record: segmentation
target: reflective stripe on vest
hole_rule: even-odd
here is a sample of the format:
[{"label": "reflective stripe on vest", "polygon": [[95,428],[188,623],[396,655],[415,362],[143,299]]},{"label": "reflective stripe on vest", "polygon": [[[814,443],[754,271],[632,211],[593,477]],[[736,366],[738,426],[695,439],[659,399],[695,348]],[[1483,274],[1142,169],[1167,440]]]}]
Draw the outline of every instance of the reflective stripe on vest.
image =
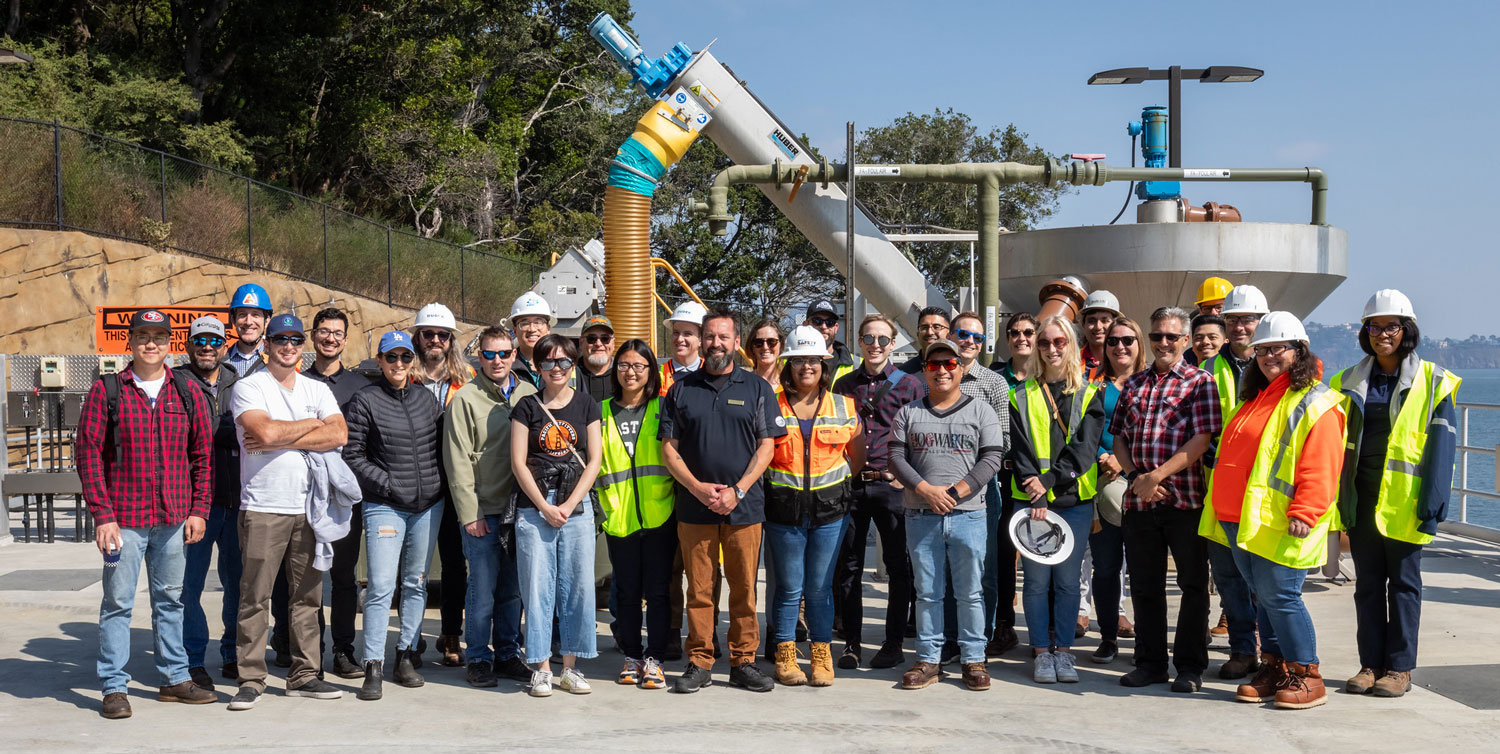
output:
[{"label": "reflective stripe on vest", "polygon": [[1221,411],[1221,415],[1226,423],[1231,411],[1239,404],[1235,373],[1229,361],[1222,353],[1215,356],[1208,366],[1209,370],[1214,378],[1218,394]]},{"label": "reflective stripe on vest", "polygon": [[[1426,442],[1437,406],[1454,394],[1461,383],[1460,377],[1427,361],[1421,361],[1396,418],[1391,425],[1385,453],[1386,461],[1374,510],[1374,518],[1377,529],[1383,536],[1400,541],[1424,545],[1432,541],[1433,536],[1420,531],[1417,510],[1422,483],[1421,470]],[[1340,391],[1355,367],[1339,372],[1329,383],[1333,390]]]},{"label": "reflective stripe on vest", "polygon": [[[1051,430],[1053,419],[1039,379],[1027,379],[1021,389],[1010,391],[1010,401],[1021,418],[1022,428],[1028,437],[1036,454],[1040,472],[1045,473],[1050,470],[1055,457],[1051,445]],[[1071,402],[1064,442],[1071,441],[1089,405],[1101,388],[1102,382],[1088,382],[1083,390],[1081,398],[1077,397]],[[1091,500],[1097,492],[1097,462],[1077,479],[1079,500]],[[1011,487],[1013,499],[1028,500],[1029,496],[1020,488],[1018,474],[1013,474]],[[1050,489],[1047,494],[1047,502],[1053,502],[1055,496]]]},{"label": "reflective stripe on vest", "polygon": [[672,515],[674,504],[674,484],[662,458],[662,443],[658,438],[660,399],[653,398],[649,402],[642,418],[633,456],[626,446],[614,418],[612,403],[614,399],[605,400],[602,405],[602,457],[601,472],[595,484],[601,506],[607,514],[603,529],[607,535],[622,537],[641,529],[655,528],[665,523]]},{"label": "reflective stripe on vest", "polygon": [[800,423],[784,392],[778,395],[778,405],[788,434],[776,440],[773,456],[766,473],[766,480],[769,484],[803,490],[817,490],[840,484],[851,475],[844,449],[858,429],[858,418],[852,397],[825,391],[814,419],[812,443],[805,454]]},{"label": "reflective stripe on vest", "polygon": [[[1340,528],[1337,506],[1332,500],[1306,537],[1298,538],[1288,534],[1288,509],[1295,495],[1295,470],[1304,444],[1313,427],[1322,416],[1330,411],[1342,412],[1343,395],[1319,383],[1300,391],[1287,390],[1269,417],[1261,436],[1244,494],[1236,544],[1240,548],[1283,566],[1305,569],[1321,566],[1327,558],[1327,532]],[[1199,526],[1199,534],[1227,546],[1229,543],[1213,507],[1214,481],[1211,477]],[[1239,409],[1237,405],[1225,421],[1226,426]]]}]

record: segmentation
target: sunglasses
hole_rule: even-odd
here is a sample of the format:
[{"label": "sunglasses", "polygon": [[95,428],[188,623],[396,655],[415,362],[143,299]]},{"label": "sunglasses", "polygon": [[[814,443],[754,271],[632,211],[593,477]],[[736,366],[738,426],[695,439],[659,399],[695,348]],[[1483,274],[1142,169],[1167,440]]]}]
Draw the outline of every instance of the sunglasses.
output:
[{"label": "sunglasses", "polygon": [[770,350],[780,345],[781,341],[777,338],[758,338],[750,340],[751,348],[758,348],[766,350]]},{"label": "sunglasses", "polygon": [[515,349],[505,349],[503,350],[479,350],[483,359],[488,360],[503,359],[510,358]]},{"label": "sunglasses", "polygon": [[1114,347],[1122,344],[1128,347],[1136,345],[1137,341],[1137,337],[1133,335],[1126,336],[1106,336],[1105,343],[1107,347]]},{"label": "sunglasses", "polygon": [[1295,347],[1287,344],[1274,344],[1276,345],[1258,346],[1254,347],[1254,352],[1257,357],[1277,357],[1287,350]]},{"label": "sunglasses", "polygon": [[1183,334],[1173,333],[1151,332],[1148,337],[1154,343],[1158,343],[1165,340],[1168,343],[1175,343],[1187,336]]},{"label": "sunglasses", "polygon": [[813,325],[819,327],[831,327],[836,326],[840,321],[836,318],[824,317],[810,317],[809,322]]},{"label": "sunglasses", "polygon": [[536,366],[542,371],[565,370],[573,369],[575,363],[573,359],[565,358],[539,360]]},{"label": "sunglasses", "polygon": [[451,339],[451,333],[445,331],[423,330],[419,332],[420,339],[429,340],[435,340],[445,342]]},{"label": "sunglasses", "polygon": [[289,345],[300,346],[304,344],[306,340],[305,336],[297,335],[276,335],[269,338],[272,343],[276,345]]},{"label": "sunglasses", "polygon": [[217,348],[223,345],[226,341],[224,337],[200,335],[192,338],[191,343],[196,346],[200,347],[207,346]]},{"label": "sunglasses", "polygon": [[612,342],[615,337],[611,334],[606,335],[596,334],[584,335],[584,339],[587,344],[606,344]]},{"label": "sunglasses", "polygon": [[1068,343],[1067,337],[1059,337],[1049,340],[1038,340],[1037,344],[1040,348],[1059,351],[1064,351]]},{"label": "sunglasses", "polygon": [[955,371],[959,366],[959,361],[955,358],[946,359],[930,360],[925,362],[925,369],[930,372],[936,372],[940,370]]},{"label": "sunglasses", "polygon": [[983,344],[986,338],[985,334],[960,328],[954,331],[954,340],[963,341],[971,341],[977,344]]},{"label": "sunglasses", "polygon": [[1036,330],[1031,328],[1025,329],[1010,328],[1006,331],[1010,338],[1014,338],[1023,336],[1027,338],[1035,336]]},{"label": "sunglasses", "polygon": [[415,358],[411,352],[407,351],[402,353],[390,352],[386,353],[382,357],[387,364],[394,364],[398,363],[405,364],[410,364]]},{"label": "sunglasses", "polygon": [[893,339],[887,336],[878,336],[871,334],[866,334],[861,337],[861,342],[865,345],[884,347],[889,346]]}]

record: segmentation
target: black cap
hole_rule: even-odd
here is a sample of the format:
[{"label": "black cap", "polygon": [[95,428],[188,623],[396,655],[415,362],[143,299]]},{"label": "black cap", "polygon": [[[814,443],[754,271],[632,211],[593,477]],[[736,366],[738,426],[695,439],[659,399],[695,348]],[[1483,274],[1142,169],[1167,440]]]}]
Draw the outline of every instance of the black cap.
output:
[{"label": "black cap", "polygon": [[809,318],[816,314],[823,313],[832,314],[837,320],[838,314],[831,303],[825,299],[819,299],[810,304],[805,315]]},{"label": "black cap", "polygon": [[137,311],[132,315],[129,328],[131,332],[148,328],[157,328],[164,329],[170,334],[172,328],[170,319],[157,309],[143,309]]}]

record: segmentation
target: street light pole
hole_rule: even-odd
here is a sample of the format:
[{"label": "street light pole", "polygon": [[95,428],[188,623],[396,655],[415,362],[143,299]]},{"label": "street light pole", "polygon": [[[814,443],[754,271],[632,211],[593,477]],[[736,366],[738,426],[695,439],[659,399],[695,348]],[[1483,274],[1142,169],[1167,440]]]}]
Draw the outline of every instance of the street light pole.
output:
[{"label": "street light pole", "polygon": [[1168,99],[1169,151],[1169,167],[1177,168],[1182,166],[1181,153],[1181,94],[1182,70],[1180,66],[1171,66],[1168,70],[1168,84],[1169,88]]},{"label": "street light pole", "polygon": [[1181,152],[1181,83],[1184,78],[1197,80],[1201,83],[1231,83],[1252,82],[1263,76],[1264,70],[1237,66],[1212,66],[1202,69],[1184,69],[1179,66],[1172,66],[1165,69],[1153,69],[1142,67],[1114,69],[1093,74],[1087,82],[1092,85],[1138,84],[1150,80],[1167,80],[1169,89],[1168,96],[1169,138],[1168,147],[1169,167],[1178,168],[1182,167]]}]

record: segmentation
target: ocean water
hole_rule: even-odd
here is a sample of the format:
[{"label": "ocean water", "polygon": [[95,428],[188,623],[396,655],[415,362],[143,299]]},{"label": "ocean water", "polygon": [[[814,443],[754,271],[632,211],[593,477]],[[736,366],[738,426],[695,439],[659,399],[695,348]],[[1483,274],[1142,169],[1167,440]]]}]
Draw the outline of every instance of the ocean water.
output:
[{"label": "ocean water", "polygon": [[[1500,442],[1500,369],[1454,370],[1464,379],[1458,394],[1459,403],[1487,404],[1493,408],[1471,407],[1468,411],[1467,444],[1474,447],[1494,449]],[[1495,492],[1495,459],[1488,455],[1468,454],[1467,488]],[[1468,500],[1467,519],[1469,523],[1500,529],[1500,502],[1471,496]],[[1459,521],[1460,499],[1456,494],[1450,505],[1448,520]],[[1461,481],[1460,470],[1455,470],[1454,483],[1457,487]],[[1464,438],[1465,427],[1459,426],[1460,440]],[[1462,423],[1464,411],[1460,408],[1460,419]]]}]

